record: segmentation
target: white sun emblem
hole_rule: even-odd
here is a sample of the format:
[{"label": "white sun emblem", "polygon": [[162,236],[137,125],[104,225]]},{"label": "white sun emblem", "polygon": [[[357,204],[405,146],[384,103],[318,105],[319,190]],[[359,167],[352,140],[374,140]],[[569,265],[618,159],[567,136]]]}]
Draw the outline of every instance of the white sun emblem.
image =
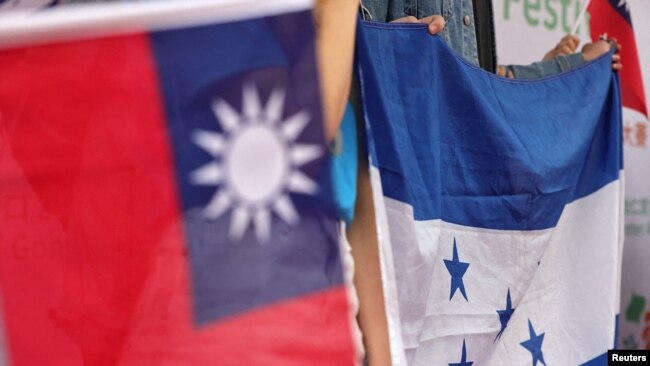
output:
[{"label": "white sun emblem", "polygon": [[267,242],[270,238],[272,216],[273,212],[289,225],[294,225],[300,220],[288,192],[314,195],[319,188],[315,182],[299,170],[299,167],[321,156],[324,152],[320,145],[295,143],[311,117],[306,111],[302,111],[282,121],[286,90],[277,87],[271,94],[264,109],[261,104],[256,86],[246,85],[243,90],[242,114],[237,113],[227,102],[220,98],[213,99],[212,109],[223,130],[224,134],[197,129],[192,135],[192,141],[216,159],[191,172],[190,181],[196,185],[221,186],[202,212],[205,218],[216,219],[232,208],[232,214],[229,235],[232,240],[240,240],[251,225],[255,228],[256,239],[260,242]]},{"label": "white sun emblem", "polygon": [[629,12],[630,10],[630,6],[628,2],[627,4],[627,0],[619,0],[617,7],[625,7],[626,12],[630,13]]}]

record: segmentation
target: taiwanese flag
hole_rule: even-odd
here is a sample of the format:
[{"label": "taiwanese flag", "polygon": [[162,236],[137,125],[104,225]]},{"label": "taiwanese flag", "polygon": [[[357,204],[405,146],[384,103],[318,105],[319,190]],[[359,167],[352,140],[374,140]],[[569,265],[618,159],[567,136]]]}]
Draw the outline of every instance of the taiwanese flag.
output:
[{"label": "taiwanese flag", "polygon": [[[11,21],[0,29],[0,139],[0,365],[345,365],[354,363],[348,308],[339,255],[337,222],[328,173],[315,60],[312,15],[307,1],[287,0],[271,3],[264,1],[233,2],[168,2],[75,9]],[[174,28],[163,26],[171,18]]]},{"label": "taiwanese flag", "polygon": [[648,115],[642,76],[630,13],[630,7],[626,0],[591,0],[589,7],[591,36],[594,41],[598,40],[600,35],[607,34],[609,38],[616,38],[622,46],[621,53],[623,67],[620,73],[622,101],[623,106],[633,109],[643,114],[647,117]]}]

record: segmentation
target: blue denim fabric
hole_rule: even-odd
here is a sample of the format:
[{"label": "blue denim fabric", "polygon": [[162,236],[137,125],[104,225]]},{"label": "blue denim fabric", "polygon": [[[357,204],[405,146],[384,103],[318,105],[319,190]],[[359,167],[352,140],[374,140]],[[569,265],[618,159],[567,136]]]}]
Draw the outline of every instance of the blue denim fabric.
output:
[{"label": "blue denim fabric", "polygon": [[510,71],[512,71],[515,79],[533,79],[566,71],[573,69],[586,63],[581,53],[578,53],[566,56],[562,55],[558,56],[552,60],[548,61],[537,62],[530,65],[523,66],[519,65],[509,65],[505,67]]},{"label": "blue denim fabric", "polygon": [[[362,0],[362,15],[365,20],[381,22],[390,22],[406,16],[414,16],[419,19],[435,14],[444,16],[447,25],[441,34],[447,43],[467,61],[477,66],[479,65],[473,11],[472,0]],[[470,21],[465,26],[464,19],[466,15]]]},{"label": "blue denim fabric", "polygon": [[[365,20],[384,22],[389,22],[407,16],[414,16],[419,19],[435,14],[444,16],[447,24],[442,35],[451,48],[472,64],[479,66],[478,59],[472,0],[361,0],[362,15]],[[522,79],[533,79],[555,74],[577,67],[585,63],[581,53],[568,56],[561,56],[549,61],[543,61],[524,66],[520,65],[510,65],[506,68],[513,72],[515,78]],[[467,15],[470,21],[465,25],[464,19]]]},{"label": "blue denim fabric", "polygon": [[351,103],[348,103],[339,130],[339,134],[330,149],[331,163],[331,171],[333,182],[334,196],[339,212],[340,217],[344,220],[348,226],[352,224],[356,199],[358,155],[357,120]]}]

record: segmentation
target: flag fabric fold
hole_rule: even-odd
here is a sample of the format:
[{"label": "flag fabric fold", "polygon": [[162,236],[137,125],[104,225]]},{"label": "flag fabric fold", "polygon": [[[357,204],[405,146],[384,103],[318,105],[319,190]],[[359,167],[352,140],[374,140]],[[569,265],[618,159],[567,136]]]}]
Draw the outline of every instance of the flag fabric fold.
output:
[{"label": "flag fabric fold", "polygon": [[[273,7],[262,1],[236,20],[178,24],[183,14],[156,13],[154,20],[140,13],[138,21],[156,21],[156,29],[89,37],[93,31],[75,33],[57,14],[41,14],[42,23],[56,17],[49,33],[56,34],[58,24],[69,39],[34,45],[15,45],[0,51],[0,211],[0,336],[0,364],[19,365],[344,365],[354,363],[348,307],[340,260],[338,223],[330,182],[315,59],[312,14],[305,1],[285,1],[265,17],[259,10]],[[102,26],[109,24],[111,7],[102,7]],[[120,16],[114,17],[122,30],[131,29]],[[166,29],[160,24],[173,17],[175,26]],[[29,23],[48,30],[32,18]],[[28,35],[38,41],[38,32]]]},{"label": "flag fabric fold", "polygon": [[576,70],[538,80],[522,81],[501,78],[466,63],[437,36],[430,36],[423,25],[362,22],[359,31],[357,65],[366,123],[385,292],[394,365],[462,365],[581,364],[594,360],[613,347],[619,306],[620,257],[622,248],[622,161],[621,116],[617,76],[611,72],[611,53]]}]

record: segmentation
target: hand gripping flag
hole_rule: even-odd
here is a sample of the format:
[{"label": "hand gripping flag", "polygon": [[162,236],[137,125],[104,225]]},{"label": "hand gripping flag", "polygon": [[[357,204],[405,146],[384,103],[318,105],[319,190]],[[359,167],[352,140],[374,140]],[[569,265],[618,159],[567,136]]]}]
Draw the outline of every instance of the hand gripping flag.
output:
[{"label": "hand gripping flag", "polygon": [[622,245],[621,120],[617,76],[611,72],[611,53],[574,71],[538,80],[522,81],[497,77],[461,60],[440,37],[429,36],[425,25],[386,24],[363,22],[359,38],[358,65],[371,161],[371,176],[377,213],[382,269],[394,365],[577,365],[589,362],[606,363],[606,351],[614,346],[619,305],[619,276]]},{"label": "hand gripping flag", "polygon": [[622,105],[635,110],[648,117],[647,104],[645,95],[641,70],[632,23],[630,7],[626,0],[591,0],[588,7],[590,18],[590,26],[591,36],[594,41],[598,40],[600,35],[607,34],[609,38],[616,38],[622,46],[621,53],[623,67],[620,72]]},{"label": "hand gripping flag", "polygon": [[0,31],[0,129],[0,365],[344,365],[354,363],[346,297],[339,257],[337,222],[329,181],[314,53],[314,31],[308,1],[166,2],[79,9],[7,21]]}]

